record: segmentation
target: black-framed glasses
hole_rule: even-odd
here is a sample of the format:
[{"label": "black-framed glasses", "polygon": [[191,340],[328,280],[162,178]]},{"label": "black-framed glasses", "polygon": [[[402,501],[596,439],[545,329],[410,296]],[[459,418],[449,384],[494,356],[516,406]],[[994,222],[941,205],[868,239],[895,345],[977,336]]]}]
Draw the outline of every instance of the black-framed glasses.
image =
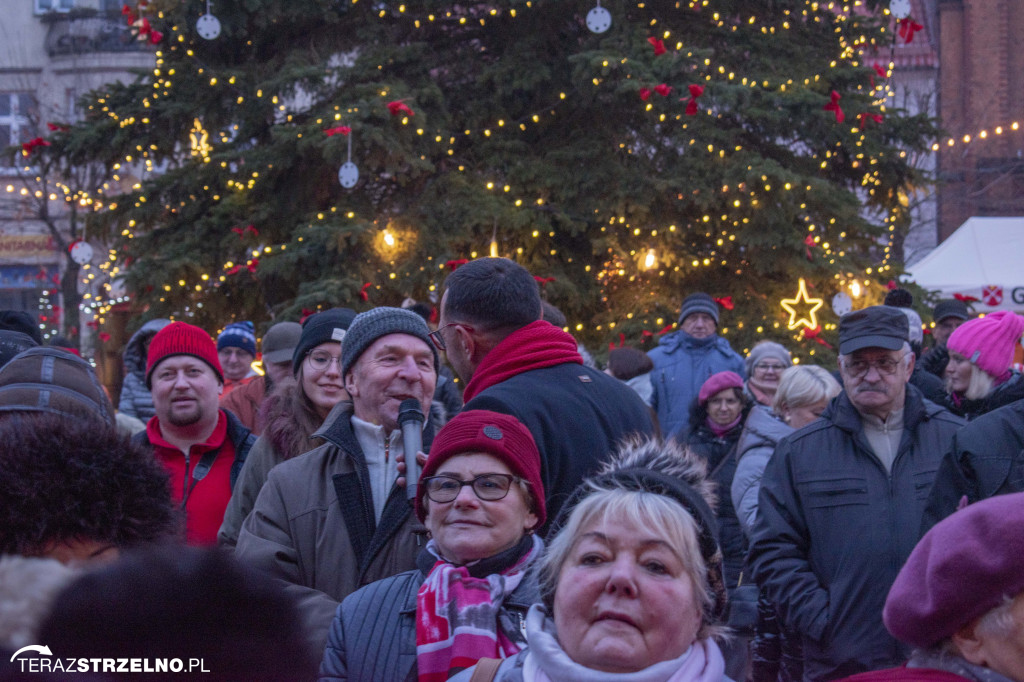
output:
[{"label": "black-framed glasses", "polygon": [[337,363],[340,371],[340,356],[333,356],[330,352],[323,350],[318,350],[307,353],[306,360],[312,370],[319,371],[324,371],[328,369],[332,362]]},{"label": "black-framed glasses", "polygon": [[464,486],[471,486],[474,492],[479,499],[487,501],[497,501],[506,497],[513,482],[521,480],[517,477],[509,474],[492,473],[480,475],[467,482],[453,476],[445,475],[439,475],[426,478],[420,482],[425,488],[427,496],[432,502],[447,503],[455,500]]},{"label": "black-framed glasses", "polygon": [[468,330],[471,334],[473,332],[473,328],[465,324],[457,322],[450,322],[429,333],[429,337],[436,348],[441,351],[446,351],[446,344],[441,334],[442,330],[455,326],[461,326]]},{"label": "black-framed glasses", "polygon": [[770,372],[780,373],[786,369],[785,365],[780,364],[766,363],[759,363],[754,365],[754,369],[763,371],[767,372],[772,371]]},{"label": "black-framed glasses", "polygon": [[844,363],[844,367],[849,375],[854,378],[860,378],[866,375],[873,366],[879,373],[885,375],[894,375],[904,360],[905,354],[901,354],[898,358],[887,357],[879,359],[873,362],[869,362],[864,360],[850,360]]}]

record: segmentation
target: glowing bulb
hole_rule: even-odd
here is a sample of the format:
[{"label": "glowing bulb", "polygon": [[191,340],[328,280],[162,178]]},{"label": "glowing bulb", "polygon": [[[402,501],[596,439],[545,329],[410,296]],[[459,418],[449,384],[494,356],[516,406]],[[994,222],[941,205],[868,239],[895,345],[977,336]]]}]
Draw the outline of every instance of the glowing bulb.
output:
[{"label": "glowing bulb", "polygon": [[383,236],[385,242],[387,246],[392,247],[395,245],[395,240],[393,235],[386,229]]},{"label": "glowing bulb", "polygon": [[862,291],[861,286],[859,282],[855,280],[850,285],[850,291],[853,297],[857,298],[861,295]]},{"label": "glowing bulb", "polygon": [[644,265],[645,269],[650,269],[654,267],[657,261],[655,252],[653,249],[649,249],[645,257],[644,261]]}]

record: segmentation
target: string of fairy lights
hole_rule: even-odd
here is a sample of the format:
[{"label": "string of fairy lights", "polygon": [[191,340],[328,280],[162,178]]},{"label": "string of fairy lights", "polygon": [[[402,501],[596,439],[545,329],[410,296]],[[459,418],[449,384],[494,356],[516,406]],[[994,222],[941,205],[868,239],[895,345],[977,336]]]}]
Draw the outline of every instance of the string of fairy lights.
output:
[{"label": "string of fairy lights", "polygon": [[[823,21],[819,14],[824,8],[834,14],[841,47],[839,59],[828,64],[833,69],[841,62],[861,67],[865,48],[881,49],[862,35],[846,36],[844,30],[852,14],[866,7],[861,0],[853,2],[806,2],[802,12],[785,11],[778,22],[760,25],[757,17],[724,16],[712,8],[710,0],[693,0],[686,4],[687,10],[707,13],[718,28],[736,30],[737,23],[755,26],[765,35],[779,35],[790,29],[794,21]],[[241,91],[234,75],[218,75],[195,55],[191,27],[174,25],[157,51],[151,92],[142,105],[147,109],[158,99],[171,96],[175,78],[182,77],[174,68],[166,69],[165,52],[182,50],[191,60],[196,76],[202,77],[210,88],[228,88],[240,105],[246,97],[269,98],[282,123],[292,123],[297,112],[289,111],[289,102],[275,94],[259,90],[250,94]],[[415,127],[415,134],[434,144],[440,153],[453,157],[460,141],[476,137],[515,136],[551,117],[558,117],[566,104],[568,94],[562,91],[557,99],[520,121],[496,114],[492,122],[475,130],[445,131]],[[218,272],[201,273],[196,280],[164,283],[163,292],[170,295],[175,289],[201,292],[214,288],[231,277],[255,270],[261,258],[269,258],[286,250],[290,244],[259,245],[246,250],[242,258],[225,262]],[[723,185],[719,191],[739,216],[771,201],[773,192],[819,192],[813,185],[776,184],[764,174],[760,184]],[[148,202],[139,179],[130,184],[132,195],[122,196],[125,186],[103,186],[95,194],[58,184],[64,196],[50,195],[51,200],[62,199],[93,211],[115,210],[119,201],[131,200],[138,209]],[[389,14],[408,17],[417,30],[439,21],[478,22],[483,27],[489,19],[535,9],[529,0],[518,8],[492,8],[488,16],[468,17],[452,11],[419,16],[412,5],[380,10],[381,18]],[[801,82],[790,79],[778,82],[756,81],[714,64],[709,58],[702,61],[706,71],[693,77],[704,83],[724,82],[762,90],[785,92],[788,88],[799,87]],[[137,171],[148,174],[161,172],[156,158],[169,155],[155,144],[139,145],[114,167],[113,181],[120,183]],[[835,273],[838,286],[856,289],[877,285],[870,275],[891,271],[893,237],[900,217],[896,211],[880,219],[888,224],[889,238],[882,263],[864,270],[865,279],[851,273]],[[634,264],[606,262],[605,267],[592,273],[598,280],[631,274],[634,268],[667,274],[659,268],[659,256],[654,248],[640,246],[630,252]],[[843,230],[829,239],[827,231],[837,230],[834,219],[827,225],[814,224],[807,217],[808,248],[812,246],[832,264],[845,255],[840,245],[847,233]],[[197,117],[190,132],[190,154],[204,163],[211,163],[218,143],[229,143],[235,131],[207,132]],[[513,207],[523,209],[545,205],[546,196],[530,196],[499,179],[481,179],[481,190],[505,197]],[[231,193],[252,191],[259,183],[261,170],[248,168],[225,180],[223,188],[205,187],[215,202]],[[932,151],[975,143],[1019,128],[1017,121],[1007,125],[933,143]],[[865,168],[860,187],[870,195],[883,183],[875,168],[883,158],[867,158],[863,152],[854,150],[853,168]],[[895,64],[891,60],[885,67],[886,77],[872,84],[873,107],[882,115],[894,93],[890,82]],[[100,288],[110,293],[111,281],[124,273],[125,264],[115,250],[96,267],[108,281]],[[638,110],[661,121],[676,120],[685,130],[688,124],[683,112],[665,113],[654,101],[637,98]],[[726,148],[700,142],[694,137],[689,140],[690,147],[707,155],[708,159],[725,159],[744,150],[741,144]],[[86,293],[82,307],[100,320],[121,300]],[[152,125],[148,117],[121,116],[101,97],[95,103],[122,128]],[[659,230],[631,226],[625,216],[609,216],[605,222],[631,231],[633,235],[657,237]],[[736,227],[750,218],[706,213],[697,222]],[[676,272],[687,265],[694,269],[728,264],[712,250],[707,256],[673,267]],[[316,127],[339,124],[359,110],[335,105],[333,119],[321,117],[315,120]],[[354,213],[333,207],[316,215],[316,221],[337,220],[340,214],[349,220],[365,220]],[[727,229],[709,230],[703,234],[718,247],[737,238]],[[854,147],[861,147],[872,132],[872,126],[850,126]],[[835,150],[827,150],[822,158],[812,155],[824,172],[843,149],[843,144],[837,141]],[[624,70],[628,79],[629,59],[603,61],[603,69]],[[678,52],[686,51],[682,41],[674,41],[670,30],[655,33]],[[137,226],[131,219],[122,230],[121,237],[133,240]],[[389,224],[380,231],[386,247],[389,234],[394,242],[397,229]],[[294,130],[296,140],[314,133],[311,124]],[[819,74],[801,80],[804,87],[827,79],[827,74]],[[413,126],[413,118],[406,114],[395,119],[402,126]],[[379,93],[381,105],[396,95],[384,88]],[[94,283],[96,271],[85,273],[85,284]],[[673,224],[661,229],[671,233],[685,227]],[[592,86],[600,88],[604,80],[595,74]],[[533,231],[531,239],[542,240],[545,233]],[[712,107],[701,107],[702,114],[715,115]],[[442,272],[447,265],[427,259]],[[387,279],[397,279],[401,273],[388,272]],[[651,20],[652,33],[657,29],[657,20]],[[299,234],[294,241],[300,245],[305,239]],[[654,319],[655,326],[664,325],[663,319]],[[178,207],[164,205],[166,210],[175,212]],[[230,169],[227,161],[220,162],[222,169]],[[458,172],[468,172],[466,167],[459,165]],[[519,246],[515,251],[521,254],[525,247]],[[906,158],[906,152],[899,151],[900,158]],[[16,191],[9,184],[7,192]]]}]

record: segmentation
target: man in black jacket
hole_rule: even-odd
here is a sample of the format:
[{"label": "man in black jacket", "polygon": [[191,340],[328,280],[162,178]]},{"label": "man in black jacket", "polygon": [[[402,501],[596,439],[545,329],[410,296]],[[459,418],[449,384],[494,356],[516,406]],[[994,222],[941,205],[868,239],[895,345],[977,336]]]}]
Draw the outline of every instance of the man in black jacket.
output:
[{"label": "man in black jacket", "polygon": [[584,366],[574,337],[541,319],[541,301],[537,283],[526,269],[506,258],[480,258],[459,267],[447,280],[441,303],[439,328],[430,335],[439,349],[446,350],[449,362],[465,383],[465,410],[482,409],[513,415],[531,431],[540,452],[549,520],[554,520],[563,502],[585,477],[594,473],[620,440],[632,434],[653,434],[655,430],[648,409],[631,387],[595,369]]},{"label": "man in black jacket", "polygon": [[909,347],[906,318],[895,308],[875,306],[846,315],[840,322],[840,368],[845,388],[819,419],[781,440],[764,473],[750,552],[755,578],[778,608],[785,623],[804,635],[804,680],[828,680],[903,663],[909,652],[884,629],[881,616],[887,592],[918,538],[925,499],[942,455],[962,421],[937,405],[924,400],[917,389],[907,384],[915,362]]}]

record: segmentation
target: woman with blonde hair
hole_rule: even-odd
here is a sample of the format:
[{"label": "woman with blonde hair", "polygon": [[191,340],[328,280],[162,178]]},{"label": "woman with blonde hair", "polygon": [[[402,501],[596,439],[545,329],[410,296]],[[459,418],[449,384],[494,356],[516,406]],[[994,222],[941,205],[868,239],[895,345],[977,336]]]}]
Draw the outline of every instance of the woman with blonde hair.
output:
[{"label": "woman with blonde hair", "polygon": [[946,387],[949,398],[947,406],[953,412],[970,420],[1016,400],[1024,398],[1024,379],[1020,373],[1012,368],[1015,350],[1024,334],[1024,317],[1008,311],[1000,311],[966,322],[958,327],[947,340],[949,359],[945,372]]}]

